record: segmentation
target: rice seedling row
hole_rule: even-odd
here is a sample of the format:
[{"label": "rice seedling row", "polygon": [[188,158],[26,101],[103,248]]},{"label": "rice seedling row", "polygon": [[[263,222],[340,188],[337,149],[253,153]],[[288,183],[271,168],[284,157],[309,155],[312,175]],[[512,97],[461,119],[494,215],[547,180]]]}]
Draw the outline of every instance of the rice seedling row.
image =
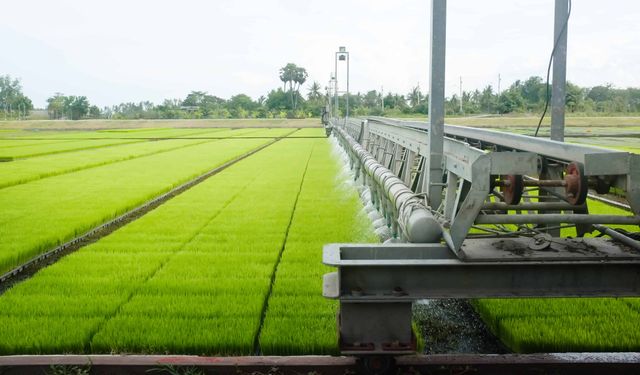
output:
[{"label": "rice seedling row", "polygon": [[[92,350],[100,352],[107,350],[145,352],[173,352],[229,354],[252,354],[261,319],[263,306],[268,295],[273,272],[286,237],[287,228],[295,205],[295,201],[312,143],[284,141],[260,155],[263,159],[252,166],[253,170],[265,171],[242,190],[186,244],[169,258],[136,292],[130,302],[121,307],[116,315],[105,324],[92,340]],[[165,328],[156,332],[158,324]],[[191,287],[196,282],[200,287]]]},{"label": "rice seedling row", "polygon": [[516,352],[601,351],[638,351],[640,347],[640,331],[637,324],[640,314],[634,307],[639,299],[591,298],[561,298],[557,299],[514,299],[510,300],[488,299],[474,301],[476,309],[492,331],[509,347]]},{"label": "rice seedling row", "polygon": [[11,160],[41,156],[82,150],[102,148],[139,142],[143,140],[131,140],[109,139],[103,140],[68,140],[42,145],[37,144],[18,147],[7,148],[0,151],[0,157]]},{"label": "rice seedling row", "polygon": [[258,147],[203,174],[137,207],[118,217],[92,229],[68,242],[35,257],[4,275],[0,275],[0,294],[6,289],[21,280],[17,277],[23,278],[27,277],[45,266],[44,261],[50,264],[56,261],[61,257],[78,249],[94,241],[99,238],[107,235],[131,221],[135,220],[141,216],[163,204],[168,200],[183,192],[213,175],[269,146],[277,141],[277,139]]},{"label": "rice seedling row", "polygon": [[212,143],[206,143],[172,151],[111,164],[9,187],[0,190],[0,247],[0,274],[129,210],[195,177],[268,142],[268,140],[224,140]]},{"label": "rice seedling row", "polygon": [[369,221],[363,210],[359,197],[345,175],[341,174],[341,164],[331,152],[331,145],[326,141],[318,142],[311,157],[283,254],[279,264],[259,342],[262,353],[267,355],[300,354],[337,354],[336,316],[337,302],[322,298],[322,275],[331,269],[322,264],[322,248],[324,244],[334,242],[378,242],[377,238]]},{"label": "rice seedling row", "polygon": [[190,129],[186,128],[182,129],[164,128],[146,128],[142,129],[114,129],[70,131],[52,131],[48,130],[42,131],[24,130],[6,135],[0,133],[0,147],[6,144],[18,143],[34,141],[51,142],[65,140],[100,139],[148,138],[170,138],[176,136],[180,136],[204,134],[211,134],[220,130],[228,130],[228,128],[219,128],[215,129],[207,128]]},{"label": "rice seedling row", "polygon": [[[0,163],[0,188],[21,184],[44,178],[96,167],[108,164],[166,152],[206,142],[220,140],[218,139],[174,139],[150,142],[131,143],[113,147],[95,149],[95,148],[79,151],[45,155],[38,158],[32,158],[16,160],[10,163]],[[222,136],[247,132],[255,132],[254,128],[242,131],[219,131]]]},{"label": "rice seedling row", "polygon": [[[9,140],[0,140],[0,157],[10,160],[38,157],[55,154],[102,148],[141,142],[151,139],[170,139],[181,136],[187,138],[199,135],[208,135],[216,133],[222,130],[226,130],[231,135],[237,134],[227,129],[210,129],[206,131],[189,129],[184,130],[180,129],[169,129],[160,131],[146,133],[142,136],[129,135],[122,137],[111,135],[104,136],[95,132],[85,132],[68,135],[63,138],[57,133],[57,138],[49,137],[39,138],[39,141],[32,138],[24,138]],[[248,131],[244,130],[239,132],[239,135]],[[27,141],[25,145],[20,144]]]},{"label": "rice seedling row", "polygon": [[118,231],[40,271],[32,278],[12,288],[0,298],[0,353],[110,352],[114,351],[203,353],[212,354],[251,354],[264,302],[279,251],[283,245],[286,229],[294,208],[293,202],[310,150],[311,140],[291,141],[283,140],[195,187]]}]

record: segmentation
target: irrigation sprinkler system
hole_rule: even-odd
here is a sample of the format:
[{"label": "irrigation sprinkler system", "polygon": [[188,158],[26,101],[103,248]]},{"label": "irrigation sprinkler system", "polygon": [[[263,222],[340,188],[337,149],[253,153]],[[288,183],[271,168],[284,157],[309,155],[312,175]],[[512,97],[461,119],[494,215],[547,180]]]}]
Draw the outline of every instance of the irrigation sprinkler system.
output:
[{"label": "irrigation sprinkler system", "polygon": [[[446,19],[446,0],[431,0],[430,109],[428,122],[404,121],[376,117],[360,118],[331,118],[325,125],[347,151],[352,169],[363,190],[369,190],[372,203],[390,228],[393,239],[382,244],[329,244],[324,247],[323,262],[338,269],[324,276],[323,293],[325,297],[339,299],[339,344],[341,353],[363,357],[365,361],[392,359],[395,355],[413,353],[416,349],[416,339],[411,330],[411,307],[414,300],[427,298],[640,296],[640,242],[605,226],[612,224],[640,225],[640,155],[564,143],[564,95],[566,83],[566,38],[569,0],[555,0],[555,21],[554,69],[551,102],[553,140],[444,124],[444,98]],[[623,215],[590,215],[588,195],[590,190],[601,195],[614,191],[627,201],[631,212]],[[574,228],[576,238],[561,236],[561,228]],[[584,238],[585,233],[607,233],[611,238]]]}]

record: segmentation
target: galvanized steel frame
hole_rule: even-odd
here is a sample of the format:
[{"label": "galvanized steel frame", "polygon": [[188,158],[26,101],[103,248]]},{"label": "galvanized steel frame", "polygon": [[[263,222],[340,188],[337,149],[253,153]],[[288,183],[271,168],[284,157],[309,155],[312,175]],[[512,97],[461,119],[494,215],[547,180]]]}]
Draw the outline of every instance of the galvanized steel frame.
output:
[{"label": "galvanized steel frame", "polygon": [[[323,262],[339,270],[324,276],[323,296],[340,300],[340,343],[342,352],[359,355],[408,353],[415,349],[410,329],[412,300],[425,298],[521,297],[550,296],[640,296],[640,257],[638,241],[613,242],[601,239],[572,240],[552,237],[559,234],[560,223],[575,223],[579,236],[604,223],[640,224],[640,156],[623,152],[563,143],[566,60],[566,38],[567,0],[556,0],[554,40],[559,40],[555,56],[552,104],[552,140],[444,124],[444,89],[446,30],[446,0],[431,0],[430,91],[429,122],[405,121],[374,117],[359,119],[331,120],[329,125],[346,150],[357,179],[370,188],[372,203],[383,215],[394,236],[403,243],[376,245],[333,244],[324,247]],[[498,176],[521,175],[529,180],[562,180],[562,168],[574,162],[582,170],[581,183],[598,182],[624,191],[633,215],[588,215],[588,203],[573,204],[555,182],[547,181],[539,195],[547,194],[541,202],[526,196],[523,204],[509,204],[492,201],[491,197],[500,195],[492,185]],[[511,238],[496,230],[499,238],[468,239],[471,228],[483,224],[518,224],[520,229],[510,235],[542,233],[538,237]],[[399,229],[409,227],[408,214],[415,211],[422,214],[421,221],[413,220],[410,231]],[[529,224],[548,224],[541,231]],[[412,204],[408,211],[401,199]],[[507,210],[517,210],[518,215],[509,215]],[[420,226],[428,236],[420,236]],[[441,232],[443,243],[436,237]]]}]

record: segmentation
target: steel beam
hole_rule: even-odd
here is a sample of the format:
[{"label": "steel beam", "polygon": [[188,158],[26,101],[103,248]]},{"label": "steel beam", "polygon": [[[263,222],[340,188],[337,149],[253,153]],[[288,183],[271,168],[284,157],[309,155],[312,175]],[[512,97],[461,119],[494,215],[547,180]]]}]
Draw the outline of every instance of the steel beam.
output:
[{"label": "steel beam", "polygon": [[569,8],[569,0],[555,0],[554,33],[553,64],[553,74],[551,104],[551,123],[550,136],[552,140],[564,142],[565,110],[566,86],[567,48],[567,39]]},{"label": "steel beam", "polygon": [[585,224],[609,224],[636,225],[640,224],[640,216],[626,216],[599,214],[558,214],[548,213],[550,214],[528,215],[501,215],[493,214],[477,215],[475,222],[477,224],[553,224],[562,223]]},{"label": "steel beam", "polygon": [[428,154],[425,185],[422,190],[427,193],[429,204],[432,208],[437,209],[442,201],[443,153],[444,131],[445,72],[446,40],[446,0],[431,0],[430,28],[431,34],[429,83],[430,87],[429,98],[429,128],[428,137],[429,141],[427,146]]},{"label": "steel beam", "polygon": [[344,303],[400,303],[426,298],[480,298],[503,297],[531,297],[640,296],[640,258],[616,260],[597,259],[596,255],[584,256],[564,249],[565,258],[556,258],[560,249],[551,254],[540,251],[531,251],[522,255],[511,253],[511,258],[500,261],[484,261],[462,260],[448,256],[446,251],[436,246],[340,245],[325,245],[323,263],[338,267],[337,275],[325,277],[324,296],[338,298]]},{"label": "steel beam", "polygon": [[[626,152],[584,145],[572,144],[534,137],[491,130],[452,125],[444,125],[444,136],[460,139],[465,139],[469,142],[476,141],[497,146],[504,149],[530,152],[556,160],[567,162],[577,162],[585,164],[585,175],[621,175],[629,173],[631,168],[629,159],[636,156]],[[374,117],[367,118],[371,124],[377,123],[397,128],[413,129],[416,135],[427,131],[425,122],[396,120]]]}]

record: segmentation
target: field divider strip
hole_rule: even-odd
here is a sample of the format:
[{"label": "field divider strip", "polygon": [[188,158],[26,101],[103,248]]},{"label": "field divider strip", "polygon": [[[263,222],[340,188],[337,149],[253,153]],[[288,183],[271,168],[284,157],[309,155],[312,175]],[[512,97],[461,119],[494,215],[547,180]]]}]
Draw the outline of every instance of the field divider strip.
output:
[{"label": "field divider strip", "polygon": [[66,255],[75,251],[104,237],[123,226],[139,218],[174,197],[240,161],[245,159],[285,138],[296,131],[277,138],[222,164],[215,168],[198,176],[143,204],[130,210],[123,214],[88,231],[58,246],[47,252],[35,257],[0,276],[0,295],[13,285],[29,277],[39,270],[55,262]]},{"label": "field divider strip", "polygon": [[[269,288],[265,297],[262,308],[259,325],[254,340],[254,355],[261,355],[260,342],[260,338],[262,331],[268,308],[268,303],[271,296],[276,278],[277,271],[283,255],[295,214],[299,198],[301,193],[308,168],[316,144],[314,143],[309,153],[299,186],[286,230],[284,239],[272,272],[270,280]],[[295,137],[290,139],[296,139]]]}]

